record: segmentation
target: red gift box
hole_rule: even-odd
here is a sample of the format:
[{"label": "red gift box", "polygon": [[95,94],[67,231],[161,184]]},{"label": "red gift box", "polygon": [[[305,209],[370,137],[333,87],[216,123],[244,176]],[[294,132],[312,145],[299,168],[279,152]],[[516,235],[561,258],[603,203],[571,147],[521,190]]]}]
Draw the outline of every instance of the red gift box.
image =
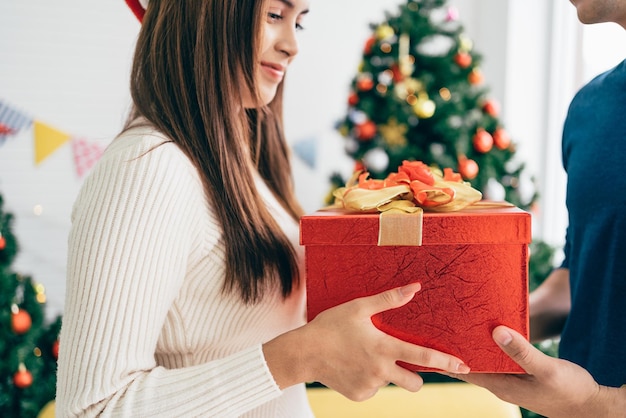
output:
[{"label": "red gift box", "polygon": [[[419,238],[411,246],[401,239],[399,245],[380,245],[379,240],[387,228],[400,238],[415,234],[415,214],[396,215],[391,227],[381,227],[381,215],[337,210],[323,210],[301,217],[301,244],[305,246],[308,320],[312,320],[321,311],[356,298],[370,295],[419,280],[422,288],[406,306],[378,314],[372,318],[373,323],[384,332],[412,343],[433,348],[459,357],[475,372],[522,373],[522,369],[497,347],[490,334],[496,325],[507,325],[528,338],[528,247],[531,237],[531,214],[512,206],[480,204],[457,212],[425,213],[417,226]],[[426,371],[430,369],[403,363],[409,370]]]}]

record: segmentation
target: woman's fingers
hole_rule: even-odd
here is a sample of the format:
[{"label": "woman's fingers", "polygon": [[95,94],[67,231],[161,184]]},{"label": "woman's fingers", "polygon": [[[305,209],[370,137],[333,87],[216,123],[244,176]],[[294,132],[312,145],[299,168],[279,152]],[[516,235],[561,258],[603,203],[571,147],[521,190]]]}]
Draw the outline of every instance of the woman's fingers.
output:
[{"label": "woman's fingers", "polygon": [[422,388],[423,384],[423,380],[419,374],[410,371],[402,367],[398,366],[397,368],[397,372],[391,377],[390,382],[411,392],[417,392]]},{"label": "woman's fingers", "polygon": [[357,307],[358,315],[369,318],[378,313],[388,310],[400,307],[408,303],[421,288],[421,283],[412,283],[407,285],[386,291],[374,295],[356,299],[349,303]]},{"label": "woman's fingers", "polygon": [[[397,360],[425,367],[461,374],[469,373],[469,368],[461,359],[439,351],[419,346],[399,340],[394,338],[390,343],[395,347],[390,352]],[[408,303],[421,288],[420,283],[413,283],[386,291],[370,296],[354,300],[352,303],[357,304],[357,308],[358,315],[366,316],[369,319],[374,315],[384,311],[400,307]]]},{"label": "woman's fingers", "polygon": [[398,340],[396,345],[398,350],[397,354],[398,360],[415,365],[431,368],[457,374],[466,374],[470,372],[470,368],[460,359],[452,355],[433,349]]},{"label": "woman's fingers", "polygon": [[305,355],[312,378],[338,391],[348,398],[358,401],[367,399],[375,394],[378,389],[389,382],[413,392],[417,391],[423,386],[423,380],[418,374],[399,366],[401,362],[458,374],[469,373],[469,367],[456,357],[439,351],[410,343],[385,333],[373,325],[371,317],[379,313],[406,305],[422,287],[419,283],[412,283],[407,285],[369,296],[358,298],[322,312],[299,332],[306,334],[305,340],[314,342],[304,347],[305,351],[313,350],[315,355]]}]

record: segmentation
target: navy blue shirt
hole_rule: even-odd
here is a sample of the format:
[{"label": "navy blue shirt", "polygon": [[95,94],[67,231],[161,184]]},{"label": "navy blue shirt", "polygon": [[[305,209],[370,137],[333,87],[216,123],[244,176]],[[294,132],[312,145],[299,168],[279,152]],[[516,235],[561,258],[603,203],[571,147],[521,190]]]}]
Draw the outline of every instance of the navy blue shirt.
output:
[{"label": "navy blue shirt", "polygon": [[568,179],[566,202],[569,222],[566,237],[564,267],[569,269],[572,301],[572,309],[562,334],[559,356],[581,365],[589,371],[600,384],[611,386],[626,384],[626,121],[626,60],[613,69],[596,77],[579,91],[571,102],[564,126],[562,144],[563,163]]}]

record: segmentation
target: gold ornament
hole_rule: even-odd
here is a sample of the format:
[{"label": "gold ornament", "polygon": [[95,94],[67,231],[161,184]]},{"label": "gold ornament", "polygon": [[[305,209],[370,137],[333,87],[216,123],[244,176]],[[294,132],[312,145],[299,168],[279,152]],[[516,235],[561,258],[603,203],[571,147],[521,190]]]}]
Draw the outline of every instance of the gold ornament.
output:
[{"label": "gold ornament", "polygon": [[422,92],[424,90],[424,86],[421,81],[414,78],[407,78],[400,83],[396,84],[395,90],[397,97],[402,100],[407,100],[407,97],[414,94]]},{"label": "gold ornament", "polygon": [[36,297],[37,301],[41,304],[46,303],[47,297],[46,299],[45,288],[42,284],[38,284],[34,286],[34,288],[36,293]]},{"label": "gold ornament", "polygon": [[424,90],[424,86],[422,82],[421,81],[414,78],[409,78],[405,80],[405,84],[407,89],[409,93],[418,93]]},{"label": "gold ornament", "polygon": [[473,47],[473,43],[471,39],[464,35],[460,35],[459,38],[459,49],[465,52],[467,52],[471,51]]},{"label": "gold ornament", "polygon": [[436,105],[433,101],[429,99],[426,93],[418,95],[417,102],[413,106],[413,111],[419,118],[423,119],[427,119],[433,116],[436,109]]},{"label": "gold ornament", "polygon": [[386,24],[383,24],[377,27],[375,34],[377,39],[381,40],[386,39],[393,37],[395,33],[394,29],[390,26]]},{"label": "gold ornament", "polygon": [[403,124],[399,124],[396,118],[390,117],[387,124],[379,126],[379,131],[388,145],[392,147],[401,147],[407,145],[407,140],[405,136],[408,130],[407,125]]}]

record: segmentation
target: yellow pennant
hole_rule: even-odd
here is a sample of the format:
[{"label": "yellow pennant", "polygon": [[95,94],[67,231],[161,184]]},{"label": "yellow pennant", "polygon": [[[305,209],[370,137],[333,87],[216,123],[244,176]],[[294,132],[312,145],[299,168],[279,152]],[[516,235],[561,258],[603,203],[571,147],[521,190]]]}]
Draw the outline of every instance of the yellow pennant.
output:
[{"label": "yellow pennant", "polygon": [[71,137],[71,135],[62,132],[46,124],[35,120],[34,123],[34,138],[35,160],[36,165],[40,164],[40,163],[68,141]]}]

